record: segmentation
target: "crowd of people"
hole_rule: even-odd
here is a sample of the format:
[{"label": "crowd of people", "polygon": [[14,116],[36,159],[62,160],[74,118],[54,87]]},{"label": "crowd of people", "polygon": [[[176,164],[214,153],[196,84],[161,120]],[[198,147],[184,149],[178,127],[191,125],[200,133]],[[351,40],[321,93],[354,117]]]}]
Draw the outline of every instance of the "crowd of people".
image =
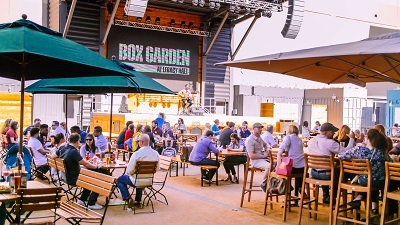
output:
[{"label": "crowd of people", "polygon": [[[248,156],[253,167],[265,170],[261,183],[261,190],[266,191],[270,163],[268,149],[278,148],[278,165],[284,153],[293,160],[292,174],[304,174],[304,146],[302,138],[309,138],[313,135],[317,135],[308,141],[308,153],[327,156],[334,154],[340,159],[370,159],[373,177],[373,187],[383,188],[385,176],[384,162],[399,160],[394,155],[400,155],[400,146],[398,142],[393,148],[393,142],[386,134],[384,126],[377,125],[365,134],[357,130],[353,133],[348,125],[342,125],[339,129],[330,123],[321,124],[317,121],[312,131],[308,126],[308,121],[303,122],[301,136],[299,128],[295,125],[290,125],[279,143],[274,133],[274,126],[268,125],[264,128],[264,124],[254,122],[251,133],[246,120],[237,128],[234,122],[227,122],[225,127],[220,126],[220,121],[216,118],[213,125],[207,124],[201,138],[196,143],[189,157],[189,162],[194,165],[212,165],[219,168],[220,162],[209,157],[210,152],[216,154],[224,149],[231,151],[248,152],[245,154],[226,157],[223,164],[227,176],[225,180],[234,184],[239,182],[234,166],[246,163]],[[84,132],[79,126],[72,126],[69,131],[63,122],[53,121],[50,128],[47,124],[42,124],[40,119],[36,118],[31,126],[27,127],[23,132],[27,139],[26,145],[30,150],[36,167],[42,174],[46,174],[49,170],[47,163],[47,155],[63,158],[68,172],[64,175],[67,183],[74,186],[77,181],[81,167],[107,174],[107,170],[102,169],[101,161],[93,164],[88,158],[94,158],[98,154],[104,154],[111,150],[109,142],[103,134],[100,126],[93,127],[93,133]],[[132,173],[138,160],[153,161],[158,161],[162,151],[155,145],[166,140],[176,141],[180,134],[189,132],[182,117],[172,126],[161,112],[156,119],[152,121],[151,125],[134,124],[133,121],[128,121],[116,140],[116,147],[130,150],[133,154],[129,160],[126,173],[117,179],[117,185],[124,201],[130,201],[127,186],[137,183]],[[18,122],[8,119],[1,130],[6,142],[6,147],[11,148],[18,145]],[[98,195],[85,189],[77,203],[95,210],[103,208],[96,203]],[[331,179],[331,174],[327,171],[310,170],[310,176],[316,179],[325,180]],[[323,186],[323,203],[330,203],[330,195],[336,196],[337,189]],[[208,183],[212,180],[217,170],[202,170],[202,176]],[[379,193],[373,192],[372,213],[378,213],[377,201]],[[348,204],[357,208],[365,195],[359,195]],[[141,203],[142,189],[137,187],[136,196],[133,205],[137,205]],[[367,177],[359,176],[357,181],[360,185],[367,186]],[[302,179],[298,177],[295,181],[295,186],[301,191]],[[39,180],[46,178],[38,175]]]}]

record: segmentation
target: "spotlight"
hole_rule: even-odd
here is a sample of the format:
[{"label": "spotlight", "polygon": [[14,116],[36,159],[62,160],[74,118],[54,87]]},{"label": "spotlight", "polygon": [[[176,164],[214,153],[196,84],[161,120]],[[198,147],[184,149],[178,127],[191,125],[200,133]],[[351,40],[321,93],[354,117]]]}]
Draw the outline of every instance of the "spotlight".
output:
[{"label": "spotlight", "polygon": [[181,28],[185,28],[186,23],[184,22],[186,21],[182,21],[180,26]]},{"label": "spotlight", "polygon": [[272,12],[269,10],[263,10],[262,12],[262,16],[270,18],[272,17]]},{"label": "spotlight", "polygon": [[137,22],[141,22],[142,21],[142,17],[137,17]]},{"label": "spotlight", "polygon": [[112,14],[114,5],[113,4],[111,1],[109,2],[108,2],[106,6],[108,14]]},{"label": "spotlight", "polygon": [[178,2],[182,4],[184,1],[185,0],[178,0]]},{"label": "spotlight", "polygon": [[175,20],[173,19],[171,19],[170,24],[170,26],[174,26],[175,24]]},{"label": "spotlight", "polygon": [[211,1],[209,3],[209,7],[210,9],[214,9],[215,7],[215,2]]},{"label": "spotlight", "polygon": [[177,2],[177,0],[170,0],[173,2]]},{"label": "spotlight", "polygon": [[253,15],[255,14],[256,9],[255,8],[251,8],[250,10],[250,14]]},{"label": "spotlight", "polygon": [[155,22],[156,25],[159,25],[160,23],[160,18],[158,17],[156,17]]},{"label": "spotlight", "polygon": [[220,9],[220,3],[218,2],[215,3],[215,8],[213,9],[218,10]]},{"label": "spotlight", "polygon": [[200,7],[204,7],[205,3],[205,0],[199,0],[199,5]]},{"label": "spotlight", "polygon": [[193,22],[189,22],[188,28],[191,29],[193,29],[194,25]]},{"label": "spotlight", "polygon": [[198,0],[192,0],[192,4],[195,6],[198,6],[199,2]]},{"label": "spotlight", "polygon": [[151,20],[150,16],[147,16],[146,19],[146,23],[150,23],[151,21]]},{"label": "spotlight", "polygon": [[236,6],[234,5],[230,5],[230,12],[234,13],[236,8]]},{"label": "spotlight", "polygon": [[245,8],[245,14],[250,14],[250,8]]},{"label": "spotlight", "polygon": [[124,13],[123,16],[124,18],[128,18],[128,15]]},{"label": "spotlight", "polygon": [[236,6],[235,11],[236,14],[239,14],[241,10],[242,9],[238,6]]}]

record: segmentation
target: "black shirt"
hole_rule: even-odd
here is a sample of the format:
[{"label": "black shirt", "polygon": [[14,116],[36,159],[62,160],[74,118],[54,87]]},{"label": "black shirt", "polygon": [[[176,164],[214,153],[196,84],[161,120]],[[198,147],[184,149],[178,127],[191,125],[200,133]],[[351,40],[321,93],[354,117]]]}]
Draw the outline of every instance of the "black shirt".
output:
[{"label": "black shirt", "polygon": [[234,131],[230,128],[225,128],[221,133],[219,138],[219,142],[220,141],[222,146],[226,146],[230,144],[231,140],[230,142],[230,136],[233,132]]},{"label": "black shirt", "polygon": [[124,128],[119,135],[116,141],[117,144],[124,144],[125,135],[127,128]]},{"label": "black shirt", "polygon": [[77,181],[80,171],[80,166],[79,162],[83,159],[76,148],[69,144],[63,146],[58,150],[56,151],[56,155],[59,157],[64,159],[64,161],[67,173],[65,174],[67,183],[71,185],[75,185]]}]

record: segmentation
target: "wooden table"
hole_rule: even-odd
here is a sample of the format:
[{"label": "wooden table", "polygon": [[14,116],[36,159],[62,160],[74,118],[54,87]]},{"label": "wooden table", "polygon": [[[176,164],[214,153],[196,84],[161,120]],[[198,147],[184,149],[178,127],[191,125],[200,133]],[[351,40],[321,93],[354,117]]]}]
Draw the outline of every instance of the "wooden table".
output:
[{"label": "wooden table", "polygon": [[184,142],[189,141],[197,142],[199,134],[183,133],[184,134],[180,133],[179,133],[177,134],[178,140],[181,136]]},{"label": "wooden table", "polygon": [[110,164],[103,163],[102,165],[102,169],[104,169],[108,171],[111,176],[112,174],[113,173],[115,169],[124,169],[123,175],[126,171],[127,165],[124,161],[116,160],[116,162],[113,162]]},{"label": "wooden table", "polygon": [[[216,153],[216,158],[217,162],[219,161],[218,157],[220,156],[224,157],[231,156],[240,156],[245,155],[248,153],[244,151],[237,151],[223,150],[225,151],[220,151],[217,155]],[[217,182],[216,185],[218,185],[218,169],[216,173],[217,178]],[[238,176],[238,180],[239,178],[239,170],[237,174]]]}]

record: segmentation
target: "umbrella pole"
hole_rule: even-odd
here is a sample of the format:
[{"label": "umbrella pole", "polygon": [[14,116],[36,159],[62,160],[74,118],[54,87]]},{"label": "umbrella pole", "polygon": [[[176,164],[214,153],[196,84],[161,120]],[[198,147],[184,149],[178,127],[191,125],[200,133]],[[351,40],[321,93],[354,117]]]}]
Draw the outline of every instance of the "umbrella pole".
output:
[{"label": "umbrella pole", "polygon": [[113,91],[111,94],[111,99],[110,114],[110,124],[109,135],[109,139],[111,143],[112,132],[112,128],[113,112]]},{"label": "umbrella pole", "polygon": [[[23,151],[23,136],[24,112],[24,92],[25,86],[26,58],[26,53],[23,53],[23,57],[21,65],[21,91],[20,89],[21,94],[20,113],[20,130],[19,143],[18,150],[22,157]],[[22,168],[22,163],[17,157],[17,162],[18,170],[20,171]]]},{"label": "umbrella pole", "polygon": [[68,117],[68,94],[65,94],[65,123],[66,133],[68,133],[67,128],[68,130],[68,121],[67,123]]}]

